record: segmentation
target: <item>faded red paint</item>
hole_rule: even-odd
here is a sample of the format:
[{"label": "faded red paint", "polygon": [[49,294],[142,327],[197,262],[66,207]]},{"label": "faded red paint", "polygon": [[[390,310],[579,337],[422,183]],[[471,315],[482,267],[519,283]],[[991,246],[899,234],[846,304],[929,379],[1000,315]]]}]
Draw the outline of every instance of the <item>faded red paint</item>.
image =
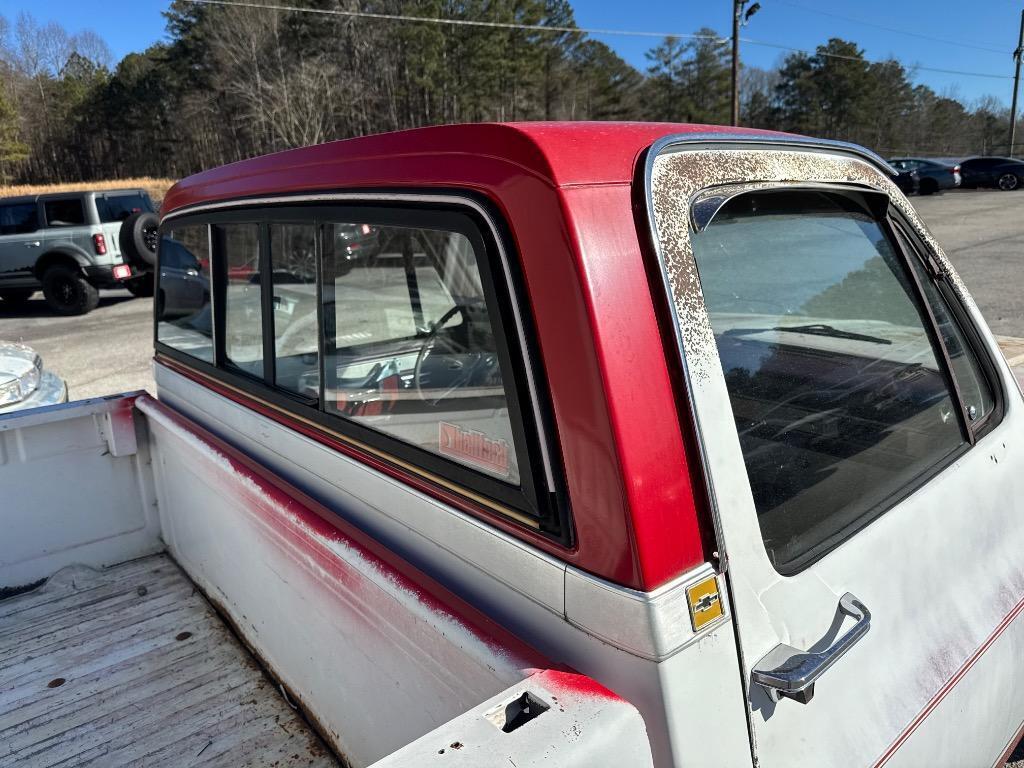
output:
[{"label": "faded red paint", "polygon": [[572,671],[545,670],[537,675],[537,676],[549,690],[555,693],[564,692],[582,698],[594,698],[612,700],[622,700],[619,696],[592,678]]},{"label": "faded red paint", "polygon": [[[454,618],[495,651],[505,655],[522,669],[545,669],[556,665],[530,646],[426,574],[399,557],[378,542],[260,464],[177,412],[144,394],[139,397],[139,405],[146,409],[152,409],[181,429],[223,456],[237,476],[251,484],[236,483],[231,491],[241,494],[269,525],[317,563],[331,579],[349,586],[357,586],[364,576],[352,572],[343,561],[322,546],[322,541],[336,541],[353,550],[375,567],[388,574],[395,584],[416,597],[423,605],[440,614]],[[287,511],[300,521],[301,528],[293,527],[278,509]]]},{"label": "faded red paint", "polygon": [[243,393],[221,385],[172,359],[157,354],[156,362],[223,396],[297,432],[398,480],[463,512],[486,520],[496,527],[559,557],[568,559],[572,556],[573,550],[560,546],[544,535],[522,528],[507,518],[444,488],[339,439],[313,425],[295,419],[280,411],[268,407]]},{"label": "faded red paint", "polygon": [[[522,269],[532,324],[537,328],[542,366],[537,384],[549,390],[577,544],[569,550],[438,488],[402,478],[418,488],[475,515],[588,572],[632,588],[651,590],[710,558],[714,534],[701,511],[706,505],[694,459],[688,459],[677,407],[679,383],[672,380],[666,359],[672,353],[659,326],[649,281],[650,254],[644,254],[645,223],[634,218],[632,185],[640,159],[655,140],[670,134],[724,131],[774,135],[762,132],[697,125],[614,123],[536,123],[442,126],[341,141],[252,159],[192,176],[171,188],[162,205],[164,215],[195,205],[238,198],[345,190],[443,190],[474,194],[490,202],[509,229]],[[385,471],[395,471],[362,455],[357,458]]]},{"label": "faded red paint", "polygon": [[[942,701],[947,696],[1004,632],[1024,611],[1024,598],[1021,598],[987,638],[958,669],[955,673],[936,693],[922,710],[901,733],[874,764],[874,768],[880,768],[887,763]],[[997,767],[1003,762],[996,762]]]}]

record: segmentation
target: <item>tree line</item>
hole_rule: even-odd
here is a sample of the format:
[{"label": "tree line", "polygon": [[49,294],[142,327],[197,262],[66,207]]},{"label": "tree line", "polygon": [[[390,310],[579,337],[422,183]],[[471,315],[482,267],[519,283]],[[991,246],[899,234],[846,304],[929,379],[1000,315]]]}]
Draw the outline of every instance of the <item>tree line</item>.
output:
[{"label": "tree line", "polygon": [[[56,23],[40,25],[28,13],[0,21],[0,181],[56,182],[139,176],[179,176],[258,154],[335,139],[433,124],[493,120],[655,120],[726,124],[730,118],[730,46],[710,28],[686,38],[667,38],[648,52],[645,70],[635,69],[603,43],[578,30],[569,0],[292,0],[290,6],[326,11],[338,9],[555,28],[550,30],[421,23],[243,7],[209,6],[173,0],[165,14],[169,39],[114,63],[105,42],[92,31],[72,36]],[[856,43],[834,37],[809,54],[790,53],[774,71],[745,66],[740,84],[742,124],[854,141],[886,154],[909,153],[950,156],[1007,151],[1008,111],[993,97],[968,105],[913,82],[914,73],[895,60],[870,63]]]}]

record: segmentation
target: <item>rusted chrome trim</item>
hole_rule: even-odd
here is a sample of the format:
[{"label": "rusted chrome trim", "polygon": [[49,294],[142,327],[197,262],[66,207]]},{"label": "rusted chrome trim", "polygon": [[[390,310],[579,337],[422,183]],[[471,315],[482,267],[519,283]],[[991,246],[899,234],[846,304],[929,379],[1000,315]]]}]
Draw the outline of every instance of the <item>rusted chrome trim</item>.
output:
[{"label": "rusted chrome trim", "polygon": [[[875,153],[857,145],[846,142],[805,137],[718,133],[671,134],[654,142],[646,153],[642,178],[644,199],[649,237],[658,264],[663,292],[667,302],[687,392],[693,392],[692,371],[687,359],[685,342],[654,214],[653,181],[655,163],[660,156],[675,152],[690,152],[703,150],[784,151],[789,150],[814,152],[836,156],[845,156],[866,161],[888,175],[895,176],[896,172],[887,162]],[[723,534],[717,497],[708,472],[708,459],[703,441],[699,438],[697,442],[718,549],[719,567],[724,574],[728,569],[728,555]],[[699,417],[692,397],[687,397],[689,414],[698,438],[702,432]]]},{"label": "rusted chrome trim", "polygon": [[710,133],[691,133],[666,136],[652,143],[646,159],[644,175],[645,183],[650,181],[655,158],[676,147],[678,151],[696,151],[701,149],[784,150],[806,150],[832,154],[850,155],[869,162],[893,177],[899,173],[885,160],[875,152],[855,144],[841,141],[797,136],[768,136],[752,134]]}]

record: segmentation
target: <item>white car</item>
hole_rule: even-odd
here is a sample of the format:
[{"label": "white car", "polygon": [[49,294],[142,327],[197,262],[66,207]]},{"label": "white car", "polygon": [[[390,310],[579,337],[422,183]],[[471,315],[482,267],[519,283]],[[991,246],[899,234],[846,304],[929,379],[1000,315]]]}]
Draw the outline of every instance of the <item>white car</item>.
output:
[{"label": "white car", "polygon": [[66,383],[59,377],[51,372],[43,370],[41,357],[30,347],[22,344],[0,341],[0,417],[10,412],[67,402],[68,396]]}]

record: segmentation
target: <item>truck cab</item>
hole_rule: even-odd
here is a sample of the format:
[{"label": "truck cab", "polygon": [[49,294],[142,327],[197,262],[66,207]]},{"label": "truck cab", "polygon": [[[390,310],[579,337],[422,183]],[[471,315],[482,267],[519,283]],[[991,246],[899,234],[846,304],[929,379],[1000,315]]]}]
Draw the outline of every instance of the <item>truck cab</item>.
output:
[{"label": "truck cab", "polygon": [[[1022,484],[1024,403],[1016,379],[960,279],[878,157],[853,145],[764,132],[687,125],[539,123],[445,126],[330,143],[238,163],[189,177],[167,193],[161,213],[154,325],[156,393],[125,398],[96,424],[108,453],[90,461],[130,460],[148,536],[112,532],[102,554],[84,540],[53,552],[42,533],[0,555],[0,573],[8,587],[46,578],[65,560],[101,568],[149,551],[167,552],[300,706],[330,749],[351,765],[604,765],[707,766],[994,765],[1018,742],[1024,720],[1020,665],[1024,602]],[[4,524],[37,528],[28,511],[53,507],[25,486]],[[25,415],[0,425],[28,440],[38,425]],[[73,413],[74,403],[46,417],[50,431]]]}]

